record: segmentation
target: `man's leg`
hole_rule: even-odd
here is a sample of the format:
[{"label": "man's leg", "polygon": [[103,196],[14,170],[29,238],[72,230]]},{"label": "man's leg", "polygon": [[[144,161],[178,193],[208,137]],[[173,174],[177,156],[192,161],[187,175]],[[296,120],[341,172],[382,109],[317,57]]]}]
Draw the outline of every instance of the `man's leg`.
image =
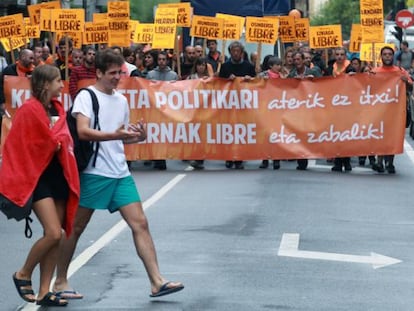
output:
[{"label": "man's leg", "polygon": [[[67,274],[69,266],[76,248],[77,243],[81,234],[82,234],[88,223],[94,211],[93,209],[90,209],[79,207],[76,214],[74,222],[74,226],[72,234],[68,237],[64,236],[61,241],[59,245],[59,254],[57,264],[57,274],[53,289],[55,292],[59,292],[70,289],[68,282]],[[78,299],[83,297],[79,296]]]},{"label": "man's leg", "polygon": [[[167,281],[161,276],[158,265],[155,247],[150,233],[147,220],[140,202],[136,202],[126,205],[119,209],[120,213],[131,229],[134,243],[137,253],[143,263],[149,278],[151,285],[151,290],[152,294],[156,294]],[[181,283],[169,282],[166,288],[184,287]]]}]

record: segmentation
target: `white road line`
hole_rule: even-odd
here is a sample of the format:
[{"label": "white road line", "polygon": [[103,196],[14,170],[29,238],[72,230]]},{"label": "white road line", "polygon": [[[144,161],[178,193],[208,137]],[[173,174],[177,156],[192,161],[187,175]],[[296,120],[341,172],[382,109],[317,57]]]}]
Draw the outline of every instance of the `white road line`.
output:
[{"label": "white road line", "polygon": [[[83,266],[97,253],[110,242],[118,236],[127,226],[126,222],[124,220],[120,220],[120,221],[104,234],[94,243],[86,249],[73,260],[70,265],[68,271],[68,279],[75,273]],[[147,200],[143,204],[143,209],[146,210],[158,201],[186,176],[185,174],[180,174],[176,176],[166,184],[152,196]],[[18,307],[18,310],[25,311],[35,311],[40,309],[41,307],[31,303],[27,303],[23,308]],[[54,284],[54,278],[51,283]]]}]

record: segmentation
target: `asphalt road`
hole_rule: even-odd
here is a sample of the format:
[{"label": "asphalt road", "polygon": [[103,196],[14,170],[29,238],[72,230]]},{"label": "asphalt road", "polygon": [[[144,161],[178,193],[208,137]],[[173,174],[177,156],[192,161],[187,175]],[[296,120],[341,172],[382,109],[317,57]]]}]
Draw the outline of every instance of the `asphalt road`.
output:
[{"label": "asphalt road", "polygon": [[[85,299],[72,301],[64,310],[148,310],[152,311],[197,310],[249,311],[253,310],[360,311],[412,311],[414,303],[414,218],[413,208],[414,154],[411,138],[407,137],[406,152],[396,157],[397,175],[379,174],[367,167],[359,168],[355,158],[352,163],[354,170],[349,173],[333,173],[325,160],[311,161],[308,171],[296,171],[296,162],[282,161],[280,171],[258,169],[260,161],[247,161],[245,170],[227,170],[222,161],[207,161],[204,171],[190,171],[186,162],[169,160],[167,172],[154,171],[137,161],[133,166],[133,173],[145,205],[162,272],[167,279],[183,281],[186,287],[183,291],[163,298],[149,299],[150,288],[146,273],[133,248],[131,234],[127,228],[116,234],[107,234],[106,244],[95,249],[96,255],[89,251],[111,227],[124,228],[119,215],[97,212],[80,241],[76,254],[76,270],[70,278],[72,286],[85,295]],[[34,236],[31,241],[24,238],[24,224],[0,218],[0,310],[39,310],[34,304],[25,304],[17,295],[11,276],[21,265],[31,245],[42,233],[36,220],[33,226]],[[392,258],[370,257],[371,252]],[[38,273],[32,277],[37,290]],[[170,190],[162,188],[170,182]],[[85,259],[88,254],[92,254],[89,260]]]}]

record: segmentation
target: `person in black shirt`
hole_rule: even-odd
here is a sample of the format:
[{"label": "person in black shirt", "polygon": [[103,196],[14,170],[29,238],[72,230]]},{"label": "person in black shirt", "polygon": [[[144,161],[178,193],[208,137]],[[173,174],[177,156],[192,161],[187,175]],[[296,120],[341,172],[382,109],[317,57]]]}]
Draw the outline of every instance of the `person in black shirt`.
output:
[{"label": "person in black shirt", "polygon": [[[239,41],[235,41],[230,44],[228,50],[230,54],[230,58],[227,62],[223,63],[220,69],[219,77],[228,79],[232,80],[238,77],[244,77],[244,81],[248,81],[252,79],[256,76],[255,67],[247,60],[243,58],[244,52],[244,47]],[[228,168],[232,168],[234,164],[236,169],[243,169],[244,167],[242,161],[226,161],[225,165]]]}]

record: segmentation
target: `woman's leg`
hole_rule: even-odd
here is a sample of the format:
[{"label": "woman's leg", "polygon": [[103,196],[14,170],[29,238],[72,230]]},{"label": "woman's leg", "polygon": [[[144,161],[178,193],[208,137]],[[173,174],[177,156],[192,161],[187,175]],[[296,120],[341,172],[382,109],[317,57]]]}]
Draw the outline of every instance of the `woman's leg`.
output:
[{"label": "woman's leg", "polygon": [[56,205],[52,198],[45,198],[38,201],[33,204],[33,210],[42,226],[44,231],[43,237],[38,240],[32,247],[29,253],[25,263],[21,269],[16,274],[17,278],[30,279],[34,269],[39,262],[40,264],[40,287],[38,295],[40,299],[48,292],[55,267],[56,261],[56,250],[62,235],[62,222],[64,215],[65,207],[65,203],[60,201]]}]

